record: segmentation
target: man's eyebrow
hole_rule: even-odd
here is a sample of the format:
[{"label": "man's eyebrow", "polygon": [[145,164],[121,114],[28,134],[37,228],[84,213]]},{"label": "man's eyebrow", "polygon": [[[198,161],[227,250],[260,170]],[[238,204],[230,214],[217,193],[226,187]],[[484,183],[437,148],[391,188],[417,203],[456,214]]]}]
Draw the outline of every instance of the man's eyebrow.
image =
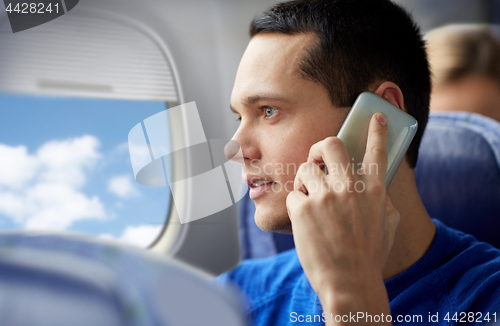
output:
[{"label": "man's eyebrow", "polygon": [[[284,97],[273,95],[253,95],[255,96],[250,96],[245,99],[244,103],[247,105],[252,105],[260,101],[276,101],[288,103],[292,102],[288,99]],[[233,113],[238,114],[240,113],[231,105],[230,104],[230,108]]]},{"label": "man's eyebrow", "polygon": [[290,100],[284,97],[283,97],[276,95],[253,95],[255,96],[250,96],[246,98],[245,103],[251,105],[256,103],[260,101],[275,101],[286,102],[290,102]]}]

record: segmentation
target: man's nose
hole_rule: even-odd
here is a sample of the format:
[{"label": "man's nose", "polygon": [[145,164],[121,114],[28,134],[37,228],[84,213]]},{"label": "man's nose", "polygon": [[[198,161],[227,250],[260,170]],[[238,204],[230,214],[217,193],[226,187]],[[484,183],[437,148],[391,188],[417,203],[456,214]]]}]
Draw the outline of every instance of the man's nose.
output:
[{"label": "man's nose", "polygon": [[244,163],[243,156],[243,155],[240,144],[232,138],[225,146],[224,149],[224,153],[227,159],[230,160],[238,162],[242,164]]},{"label": "man's nose", "polygon": [[252,131],[250,127],[242,124],[233,137],[231,142],[227,144],[225,149],[226,155],[229,159],[229,155],[233,154],[231,159],[240,163],[243,164],[250,161],[260,160],[260,152],[258,146],[258,139]]}]

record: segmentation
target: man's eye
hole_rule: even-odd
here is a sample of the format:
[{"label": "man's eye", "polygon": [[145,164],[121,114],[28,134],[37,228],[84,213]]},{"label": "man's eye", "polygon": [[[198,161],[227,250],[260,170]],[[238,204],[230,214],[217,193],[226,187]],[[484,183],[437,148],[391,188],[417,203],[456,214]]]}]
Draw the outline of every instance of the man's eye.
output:
[{"label": "man's eye", "polygon": [[278,111],[277,109],[270,107],[266,107],[265,110],[266,117],[269,118],[275,115]]}]

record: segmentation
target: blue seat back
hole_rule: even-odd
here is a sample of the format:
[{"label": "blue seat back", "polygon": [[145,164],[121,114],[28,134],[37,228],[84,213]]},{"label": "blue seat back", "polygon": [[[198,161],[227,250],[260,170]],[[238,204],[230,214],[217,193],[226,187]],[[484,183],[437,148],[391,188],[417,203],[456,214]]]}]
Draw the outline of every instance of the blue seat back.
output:
[{"label": "blue seat back", "polygon": [[250,199],[248,193],[247,193],[240,202],[239,206],[240,224],[240,232],[242,259],[257,258],[262,258],[274,255],[277,253],[285,251],[294,248],[293,236],[291,235],[275,233],[271,233],[263,231],[257,226],[254,220],[255,210],[255,206],[253,200]]},{"label": "blue seat back", "polygon": [[449,226],[473,235],[478,239],[490,243],[500,249],[500,123],[478,114],[463,112],[441,113],[432,115],[422,141],[418,162],[415,172],[417,184],[423,203],[431,217],[439,219]]},{"label": "blue seat back", "polygon": [[211,283],[208,276],[184,264],[150,252],[113,242],[72,234],[50,234],[20,232],[0,232],[0,307],[0,324],[11,326],[31,325],[36,326],[144,326],[155,325],[162,326],[195,325],[203,319],[202,325],[244,325],[239,301],[234,294],[223,291]]},{"label": "blue seat back", "polygon": [[[422,140],[417,166],[415,170],[417,186],[423,202],[431,217],[442,221],[449,226],[473,235],[480,240],[500,248],[500,123],[478,114],[463,112],[435,113],[430,115],[429,122]],[[264,232],[257,227],[254,221],[255,206],[247,194],[240,203],[240,231],[243,259],[267,257],[294,247],[292,236]]]}]

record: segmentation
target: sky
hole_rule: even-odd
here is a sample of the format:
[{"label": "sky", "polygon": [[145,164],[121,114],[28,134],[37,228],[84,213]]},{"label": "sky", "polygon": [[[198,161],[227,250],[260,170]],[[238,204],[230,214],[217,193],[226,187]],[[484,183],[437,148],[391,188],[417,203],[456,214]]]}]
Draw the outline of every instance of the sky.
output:
[{"label": "sky", "polygon": [[128,148],[128,133],[137,123],[167,108],[164,102],[51,97],[4,94],[0,93],[0,230],[24,229],[45,230],[63,230],[117,239],[145,247],[154,241],[164,223],[170,199],[170,187],[149,187],[138,184],[134,179]]}]

